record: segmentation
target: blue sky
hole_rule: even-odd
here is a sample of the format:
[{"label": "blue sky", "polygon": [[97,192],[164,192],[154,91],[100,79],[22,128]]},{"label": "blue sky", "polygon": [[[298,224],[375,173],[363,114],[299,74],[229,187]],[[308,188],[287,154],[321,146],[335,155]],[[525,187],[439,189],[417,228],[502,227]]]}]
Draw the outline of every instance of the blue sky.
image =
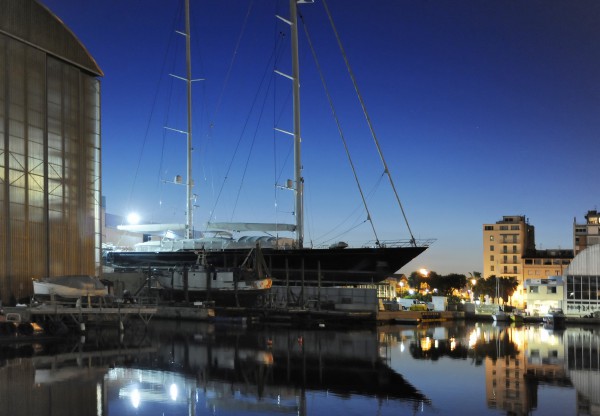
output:
[{"label": "blue sky", "polygon": [[[482,224],[498,221],[504,215],[525,215],[536,228],[537,248],[572,248],[572,223],[600,203],[597,174],[600,125],[600,1],[480,1],[328,0],[328,4],[377,134],[415,237],[438,239],[425,253],[402,269],[405,274],[424,266],[440,273],[482,271]],[[194,225],[201,230],[212,212],[215,220],[293,222],[291,195],[273,188],[292,176],[289,137],[273,133],[273,124],[291,130],[289,81],[272,75],[274,66],[286,72],[290,37],[280,38],[285,29],[274,17],[275,12],[287,17],[287,0],[192,0],[193,78],[205,78],[194,85],[194,179],[198,196]],[[109,213],[123,215],[134,209],[146,220],[161,222],[184,221],[185,189],[164,182],[185,173],[185,141],[175,133],[165,133],[163,126],[185,129],[183,84],[168,78],[168,72],[183,75],[183,41],[172,30],[184,28],[177,19],[180,8],[175,1],[104,1],[42,0],[86,46],[106,75],[102,80],[102,125],[103,189]],[[307,213],[305,242],[325,245],[341,239],[356,244],[373,238],[359,195],[303,32],[301,32],[301,82],[303,155]],[[321,3],[300,8],[333,98],[380,240],[409,237],[364,121]],[[278,38],[283,46],[276,65],[271,59]]]}]

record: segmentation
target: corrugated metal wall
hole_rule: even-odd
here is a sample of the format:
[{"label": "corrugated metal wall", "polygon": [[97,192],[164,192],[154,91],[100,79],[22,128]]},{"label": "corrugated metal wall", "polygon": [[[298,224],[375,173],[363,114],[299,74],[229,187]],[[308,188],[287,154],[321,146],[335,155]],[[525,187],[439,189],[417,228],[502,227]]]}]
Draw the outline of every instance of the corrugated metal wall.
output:
[{"label": "corrugated metal wall", "polygon": [[30,297],[32,293],[31,279],[48,275],[77,274],[95,275],[100,266],[100,91],[99,82],[93,75],[14,38],[0,33],[0,297],[5,304],[12,298]]}]

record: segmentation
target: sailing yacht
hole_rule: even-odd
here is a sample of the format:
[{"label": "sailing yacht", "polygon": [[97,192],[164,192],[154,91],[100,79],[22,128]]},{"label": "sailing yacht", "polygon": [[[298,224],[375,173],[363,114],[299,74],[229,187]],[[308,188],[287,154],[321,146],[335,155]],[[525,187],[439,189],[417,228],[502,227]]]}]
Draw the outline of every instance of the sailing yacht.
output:
[{"label": "sailing yacht", "polygon": [[[290,26],[291,36],[292,75],[287,76],[292,82],[294,115],[293,122],[294,154],[294,179],[287,185],[295,194],[295,224],[219,223],[209,224],[215,231],[200,238],[194,238],[192,217],[191,142],[191,70],[188,55],[188,152],[187,205],[185,231],[186,238],[169,241],[153,241],[139,244],[134,252],[112,252],[107,259],[117,266],[130,267],[153,265],[172,266],[197,264],[198,253],[202,253],[203,261],[218,270],[239,267],[250,249],[259,246],[268,268],[273,275],[293,281],[319,282],[333,284],[379,282],[392,275],[428,248],[429,241],[418,243],[412,235],[407,241],[380,242],[364,247],[350,247],[343,241],[326,248],[308,248],[304,246],[304,181],[302,176],[301,145],[299,61],[298,52],[298,6],[312,0],[290,0],[289,18],[277,17]],[[232,233],[245,231],[272,233],[261,236],[245,236],[235,239]],[[189,0],[186,0],[186,29],[189,35]],[[294,238],[274,237],[281,232],[294,232]],[[143,231],[141,227],[121,226],[120,230]],[[378,149],[386,172],[391,182],[391,176],[380,149]],[[402,210],[399,198],[395,195]]]}]

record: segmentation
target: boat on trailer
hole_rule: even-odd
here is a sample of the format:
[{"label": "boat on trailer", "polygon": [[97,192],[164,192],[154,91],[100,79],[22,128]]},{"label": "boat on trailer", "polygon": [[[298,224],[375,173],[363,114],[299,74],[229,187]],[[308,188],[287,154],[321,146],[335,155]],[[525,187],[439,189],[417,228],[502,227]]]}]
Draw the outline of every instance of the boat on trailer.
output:
[{"label": "boat on trailer", "polygon": [[179,264],[173,267],[156,267],[151,270],[151,277],[158,282],[162,289],[162,299],[184,299],[188,301],[213,301],[220,306],[254,306],[259,297],[268,293],[273,283],[260,248],[257,244],[256,248],[247,252],[245,258],[240,267],[217,267],[207,262],[206,252],[200,252],[196,254],[196,263],[191,265],[185,264]]},{"label": "boat on trailer", "polygon": [[75,299],[85,297],[104,297],[108,295],[108,288],[98,278],[87,275],[64,275],[66,276],[46,277],[33,281],[34,295],[37,298],[51,298],[56,296],[69,299]]}]

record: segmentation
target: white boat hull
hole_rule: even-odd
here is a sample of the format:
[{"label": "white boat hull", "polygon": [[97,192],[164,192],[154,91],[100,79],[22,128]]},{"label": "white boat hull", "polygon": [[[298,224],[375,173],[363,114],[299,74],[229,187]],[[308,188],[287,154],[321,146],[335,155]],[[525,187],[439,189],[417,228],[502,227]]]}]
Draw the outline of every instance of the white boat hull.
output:
[{"label": "white boat hull", "polygon": [[58,277],[46,278],[33,281],[34,295],[45,297],[59,296],[65,298],[78,298],[90,296],[95,297],[108,295],[108,289],[96,278],[89,276],[62,276]]}]

